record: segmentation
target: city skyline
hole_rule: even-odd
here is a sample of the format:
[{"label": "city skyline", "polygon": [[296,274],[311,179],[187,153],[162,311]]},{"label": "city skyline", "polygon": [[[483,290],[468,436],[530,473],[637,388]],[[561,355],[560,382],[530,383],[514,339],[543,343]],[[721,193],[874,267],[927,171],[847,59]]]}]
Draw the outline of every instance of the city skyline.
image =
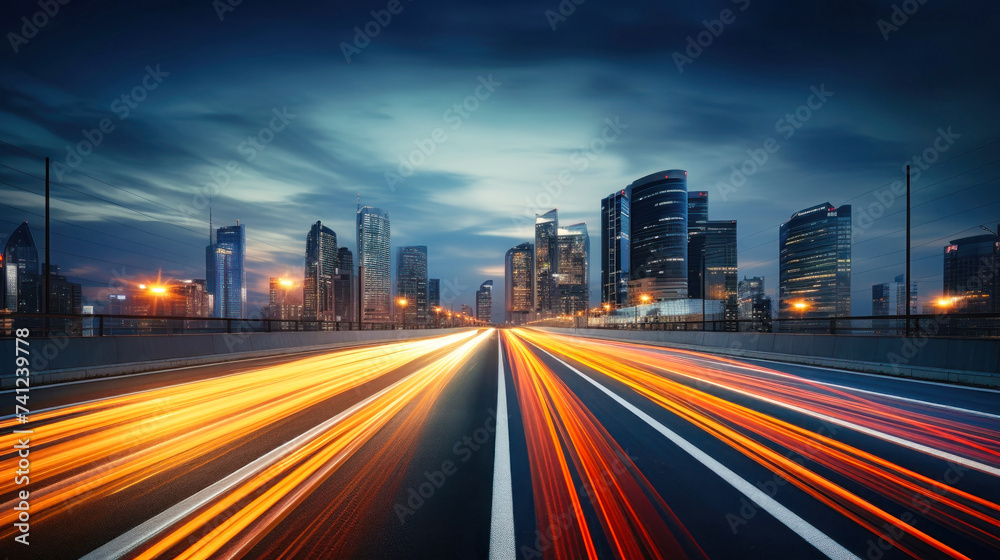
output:
[{"label": "city skyline", "polygon": [[[657,169],[681,167],[690,171],[689,191],[709,191],[719,215],[739,221],[739,274],[766,277],[770,296],[777,296],[777,227],[791,212],[823,199],[855,205],[854,315],[868,314],[870,286],[903,272],[899,182],[906,162],[914,167],[914,272],[929,297],[943,292],[940,246],[997,222],[993,131],[998,119],[986,100],[998,77],[978,70],[981,38],[943,25],[969,17],[968,6],[923,6],[902,28],[886,32],[876,23],[891,16],[889,8],[783,6],[783,18],[771,19],[766,4],[754,2],[694,57],[687,43],[720,15],[711,7],[634,4],[634,11],[590,4],[553,28],[541,4],[519,3],[506,7],[505,19],[450,3],[405,12],[348,63],[338,45],[371,18],[364,8],[318,7],[317,24],[303,22],[286,45],[266,47],[252,40],[277,8],[245,5],[220,19],[203,5],[176,5],[153,19],[136,6],[94,15],[110,22],[127,21],[152,33],[147,47],[121,54],[130,36],[113,31],[98,39],[73,26],[73,7],[5,60],[14,81],[5,83],[3,114],[9,123],[0,152],[5,196],[2,219],[9,230],[25,219],[39,225],[41,155],[53,159],[53,261],[89,295],[116,278],[198,278],[197,252],[212,197],[218,222],[247,224],[248,307],[267,304],[267,280],[301,269],[301,224],[321,220],[341,235],[340,244],[354,247],[354,195],[400,216],[393,235],[398,245],[425,244],[432,248],[428,269],[457,304],[470,303],[482,278],[494,278],[503,289],[501,257],[508,248],[531,236],[531,215],[556,207],[565,223],[600,224],[594,201]],[[198,58],[169,52],[173,43],[154,31],[183,23],[205,39],[198,45],[215,56],[209,67]],[[66,73],[55,55],[69,45],[108,55],[100,74],[84,64]],[[664,40],[626,46],[602,30],[608,21],[634,38],[647,35],[654,20]],[[259,56],[252,69],[260,98],[239,95],[248,59],[276,48],[278,62]],[[434,19],[438,13],[457,13],[481,33],[468,37]],[[425,37],[449,37],[474,47],[465,53],[442,48]],[[439,127],[449,137],[428,155],[419,149]],[[524,43],[510,44],[508,31],[529,22]],[[913,47],[932,39],[941,44],[931,57]],[[597,267],[590,279],[590,300],[600,301]],[[77,148],[100,133],[100,143],[85,157]],[[327,80],[346,80],[353,88],[326,88]],[[774,42],[764,53],[755,42],[760,35]],[[743,64],[750,56],[773,62],[764,66]],[[539,100],[560,97],[560,112]],[[403,181],[387,184],[386,173],[396,173]],[[857,38],[849,47],[837,41],[846,35]],[[452,109],[468,100],[474,111]],[[411,170],[400,162],[425,160]],[[408,89],[403,98],[387,83]],[[100,132],[105,117],[114,130]],[[210,85],[217,95],[200,95]]]}]

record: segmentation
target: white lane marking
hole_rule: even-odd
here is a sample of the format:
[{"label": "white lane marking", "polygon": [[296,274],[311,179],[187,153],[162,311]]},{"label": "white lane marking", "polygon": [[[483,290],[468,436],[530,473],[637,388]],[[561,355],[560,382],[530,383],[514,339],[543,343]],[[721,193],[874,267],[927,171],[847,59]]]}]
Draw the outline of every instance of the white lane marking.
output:
[{"label": "white lane marking", "polygon": [[542,350],[569,369],[610,397],[649,425],[747,497],[830,559],[840,560],[842,559],[859,560],[861,559],[815,527],[719,462],[609,389],[603,386],[548,351]]},{"label": "white lane marking", "polygon": [[516,549],[514,529],[510,451],[504,362],[502,350],[502,338],[498,329],[497,333],[498,351],[498,387],[495,441],[495,455],[490,540],[490,560],[514,560],[516,556]]},{"label": "white lane marking", "polygon": [[122,557],[145,542],[249,478],[276,462],[299,446],[320,435],[406,380],[408,376],[373,395],[359,402],[335,416],[276,448],[219,481],[178,503],[123,534],[83,557],[79,560],[115,560]]}]

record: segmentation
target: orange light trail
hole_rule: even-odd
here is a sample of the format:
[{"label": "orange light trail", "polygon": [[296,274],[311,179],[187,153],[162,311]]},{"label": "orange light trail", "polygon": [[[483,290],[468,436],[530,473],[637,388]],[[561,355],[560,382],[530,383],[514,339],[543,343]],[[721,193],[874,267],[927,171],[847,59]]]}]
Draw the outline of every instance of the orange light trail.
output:
[{"label": "orange light trail", "polygon": [[[607,344],[531,331],[517,330],[517,335],[548,351],[574,361],[619,382],[702,429],[874,533],[880,534],[887,525],[910,537],[892,543],[915,558],[941,554],[955,558],[965,557],[959,552],[762,443],[773,442],[909,508],[917,500],[928,506],[924,515],[992,547],[1000,547],[1000,509],[998,505],[912,471],[864,451],[662,376],[658,371],[668,371],[696,379],[712,379],[744,393],[760,392],[774,399],[795,402],[798,407],[819,407],[827,414],[890,429],[897,425],[865,416],[878,410],[880,415],[895,422],[926,420],[928,425],[910,425],[904,433],[926,430],[934,438],[947,437],[956,451],[978,450],[988,446],[977,444],[991,437],[962,440],[955,432],[973,429],[952,421],[936,423],[929,416],[901,410],[854,395],[835,406],[833,396],[812,394],[789,386],[780,393],[780,383],[725,371],[716,371],[696,362],[638,345],[621,343]],[[845,393],[825,387],[824,392]],[[723,363],[734,364],[739,362],[723,359]]]},{"label": "orange light trail", "polygon": [[[443,357],[402,380],[380,399],[383,409],[366,407],[363,414],[347,418],[325,437],[344,442],[334,454],[321,450],[315,440],[309,452],[298,449],[294,459],[309,462],[314,474],[324,468],[324,461],[337,455],[342,462],[363,441],[394,414],[460,361],[489,334],[469,331],[452,335],[345,350],[230,375],[35,413],[30,428],[44,427],[45,439],[32,449],[32,522],[40,523],[69,509],[79,500],[100,500],[151,478],[161,485],[209,462],[221,450],[242,439],[250,440],[280,419],[301,413],[320,403],[399,369],[410,362],[446,352]],[[0,538],[11,537],[14,502],[7,499],[0,514]],[[300,473],[270,490],[280,498],[310,477]],[[14,496],[13,480],[0,480],[0,495]],[[9,432],[0,437],[0,445],[12,450],[14,435]],[[17,456],[6,452],[1,468],[12,469]],[[15,426],[14,419],[0,422],[0,429],[9,430]]]},{"label": "orange light trail", "polygon": [[550,544],[552,557],[561,560],[598,559],[591,528],[586,521],[585,505],[579,498],[572,474],[577,475],[616,558],[705,558],[703,552],[680,521],[624,451],[572,391],[517,338],[508,331],[502,332],[524,424],[538,527],[543,534],[554,535]]}]

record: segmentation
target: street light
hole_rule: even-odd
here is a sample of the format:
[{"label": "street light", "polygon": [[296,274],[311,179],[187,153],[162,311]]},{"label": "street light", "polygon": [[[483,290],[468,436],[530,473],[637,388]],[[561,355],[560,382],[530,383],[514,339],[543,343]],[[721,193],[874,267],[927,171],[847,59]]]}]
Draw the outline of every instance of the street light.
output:
[{"label": "street light", "polygon": [[399,298],[398,303],[402,309],[402,327],[405,331],[406,315],[406,310],[407,300],[404,298]]},{"label": "street light", "polygon": [[[649,295],[644,294],[640,296],[640,300],[642,303],[644,305],[649,302],[651,298]],[[638,304],[635,309],[635,321],[637,327],[638,325]]]},{"label": "street light", "polygon": [[442,310],[441,306],[436,306],[434,309],[436,317],[436,324],[437,328],[440,328],[440,314]]}]

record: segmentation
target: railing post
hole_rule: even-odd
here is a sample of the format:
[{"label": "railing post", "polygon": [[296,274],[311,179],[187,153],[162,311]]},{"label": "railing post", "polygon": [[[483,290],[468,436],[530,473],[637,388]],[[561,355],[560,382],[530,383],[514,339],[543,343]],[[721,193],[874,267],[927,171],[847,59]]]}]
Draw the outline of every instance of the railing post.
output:
[{"label": "railing post", "polygon": [[829,334],[833,335],[834,334],[836,333],[836,319],[832,318],[830,319],[829,330]]}]

